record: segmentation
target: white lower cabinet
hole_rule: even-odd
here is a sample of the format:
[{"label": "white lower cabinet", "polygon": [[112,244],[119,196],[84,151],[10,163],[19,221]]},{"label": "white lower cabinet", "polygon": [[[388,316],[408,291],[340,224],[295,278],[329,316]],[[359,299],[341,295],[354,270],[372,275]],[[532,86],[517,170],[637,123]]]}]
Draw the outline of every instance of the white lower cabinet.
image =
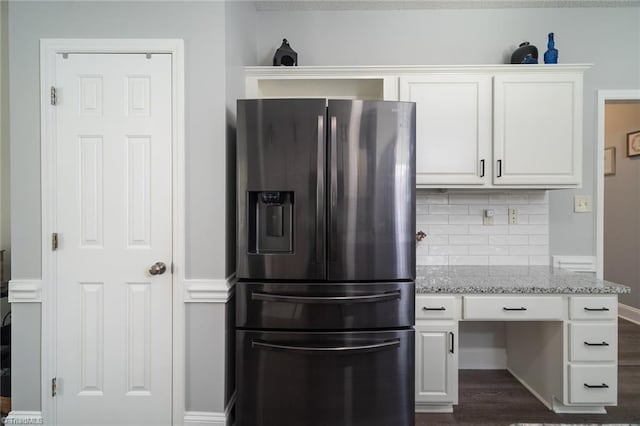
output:
[{"label": "white lower cabinet", "polygon": [[568,373],[568,399],[564,403],[580,405],[617,405],[617,376],[618,344],[617,305],[617,296],[572,296],[569,301],[569,347],[567,363]]},{"label": "white lower cabinet", "polygon": [[458,327],[456,322],[449,325],[416,325],[416,411],[440,411],[433,410],[434,406],[446,406],[458,403]]},{"label": "white lower cabinet", "polygon": [[569,395],[571,403],[587,403],[613,405],[617,405],[617,370],[616,365],[612,364],[607,365],[597,364],[572,364],[569,368],[569,376],[570,384]]}]

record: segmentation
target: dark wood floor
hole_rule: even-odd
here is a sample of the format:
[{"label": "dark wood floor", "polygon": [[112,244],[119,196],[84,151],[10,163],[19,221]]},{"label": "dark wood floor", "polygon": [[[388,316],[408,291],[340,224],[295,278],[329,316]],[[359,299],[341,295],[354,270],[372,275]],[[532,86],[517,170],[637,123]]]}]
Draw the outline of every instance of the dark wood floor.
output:
[{"label": "dark wood floor", "polygon": [[453,414],[416,414],[416,426],[444,424],[481,425],[507,425],[518,423],[640,423],[640,326],[624,320],[619,320],[619,355],[620,365],[618,371],[618,407],[608,407],[605,415],[585,415],[579,414],[559,415],[550,411],[505,370],[460,370],[460,380],[459,405],[455,406]]}]

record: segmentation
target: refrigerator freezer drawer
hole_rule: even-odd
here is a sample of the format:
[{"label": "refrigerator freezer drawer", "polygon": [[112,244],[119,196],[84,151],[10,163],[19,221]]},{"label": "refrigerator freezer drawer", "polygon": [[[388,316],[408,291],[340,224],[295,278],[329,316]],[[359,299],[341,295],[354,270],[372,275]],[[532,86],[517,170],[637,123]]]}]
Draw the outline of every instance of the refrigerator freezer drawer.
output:
[{"label": "refrigerator freezer drawer", "polygon": [[238,358],[237,379],[236,426],[390,426],[414,426],[414,329],[391,331],[330,333],[237,331],[237,354]]},{"label": "refrigerator freezer drawer", "polygon": [[236,285],[237,309],[236,325],[240,328],[330,330],[394,328],[413,326],[415,322],[415,291],[413,282],[377,283],[251,283],[241,282]]}]

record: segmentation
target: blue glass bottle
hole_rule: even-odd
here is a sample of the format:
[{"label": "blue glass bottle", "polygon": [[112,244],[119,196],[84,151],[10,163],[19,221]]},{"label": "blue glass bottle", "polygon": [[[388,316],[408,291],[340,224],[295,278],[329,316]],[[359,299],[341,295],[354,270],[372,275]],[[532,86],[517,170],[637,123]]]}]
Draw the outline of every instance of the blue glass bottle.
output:
[{"label": "blue glass bottle", "polygon": [[548,64],[557,64],[558,60],[558,51],[555,47],[554,38],[554,33],[548,33],[548,50],[544,54],[544,62]]}]

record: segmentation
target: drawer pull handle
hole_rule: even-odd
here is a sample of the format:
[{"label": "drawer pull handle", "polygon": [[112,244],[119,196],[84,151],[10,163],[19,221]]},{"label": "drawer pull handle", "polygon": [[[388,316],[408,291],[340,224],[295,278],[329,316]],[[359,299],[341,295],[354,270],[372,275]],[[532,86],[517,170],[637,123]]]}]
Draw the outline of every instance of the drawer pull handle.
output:
[{"label": "drawer pull handle", "polygon": [[309,304],[344,304],[367,303],[374,303],[401,299],[401,290],[395,290],[389,292],[378,294],[372,294],[352,296],[300,296],[253,292],[250,298],[254,301],[290,303]]},{"label": "drawer pull handle", "polygon": [[252,341],[252,348],[282,351],[312,352],[321,353],[327,353],[334,352],[341,353],[364,352],[373,352],[383,350],[389,348],[395,348],[401,345],[400,339],[394,339],[394,340],[357,346],[328,347],[287,345],[285,344],[277,344],[255,340]]},{"label": "drawer pull handle", "polygon": [[585,388],[594,389],[604,388],[603,389],[609,388],[609,386],[603,383],[604,384],[598,385],[590,385],[586,383],[584,383]]},{"label": "drawer pull handle", "polygon": [[604,307],[600,308],[594,308],[584,307],[584,310],[587,311],[591,312],[594,311],[609,311],[609,308]]},{"label": "drawer pull handle", "polygon": [[586,342],[585,340],[584,344],[587,346],[609,346],[609,344],[608,343],[603,341],[602,343],[594,343]]},{"label": "drawer pull handle", "polygon": [[423,307],[422,309],[425,311],[446,311],[446,308],[444,307],[433,308],[429,307]]},{"label": "drawer pull handle", "polygon": [[506,311],[525,311],[528,309],[524,307],[515,308],[503,307],[503,310]]}]

